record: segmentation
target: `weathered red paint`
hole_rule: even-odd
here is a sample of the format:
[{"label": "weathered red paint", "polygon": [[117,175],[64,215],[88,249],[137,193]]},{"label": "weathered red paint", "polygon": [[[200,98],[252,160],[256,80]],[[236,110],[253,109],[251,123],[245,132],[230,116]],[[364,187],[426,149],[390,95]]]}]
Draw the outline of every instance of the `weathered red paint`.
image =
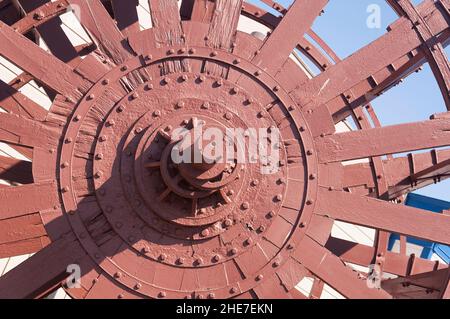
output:
[{"label": "weathered red paint", "polygon": [[[68,264],[78,263],[82,270],[81,289],[64,288],[75,298],[320,298],[326,283],[348,298],[396,298],[415,297],[448,298],[448,270],[445,265],[406,255],[405,235],[450,244],[449,214],[432,214],[390,202],[401,202],[405,193],[449,177],[450,152],[438,148],[450,145],[450,113],[436,114],[428,121],[382,128],[369,102],[428,61],[449,108],[449,64],[442,50],[450,35],[447,0],[425,1],[415,8],[409,0],[387,0],[400,17],[390,28],[387,34],[342,61],[310,28],[328,1],[296,0],[288,10],[271,0],[262,1],[282,14],[278,17],[241,0],[183,0],[180,13],[175,0],[148,0],[153,27],[140,32],[136,1],[64,0],[19,1],[24,14],[11,13],[10,0],[0,2],[0,54],[25,72],[9,83],[0,82],[0,105],[7,113],[0,113],[0,141],[9,144],[33,162],[0,157],[0,177],[12,185],[0,187],[0,257],[39,252],[0,279],[0,298],[40,298],[62,285]],[[168,156],[172,147],[169,131],[181,126],[191,128],[199,123],[225,128],[279,128],[283,139],[279,173],[262,175],[257,164],[241,164],[225,168],[220,165],[172,165]],[[73,48],[60,26],[59,16],[72,5],[80,9],[81,23],[91,37],[92,45]],[[374,248],[331,237],[334,220],[372,227],[378,231]],[[343,262],[366,266],[376,263],[383,270],[400,278],[383,282],[381,290],[369,289],[364,279],[368,274],[354,271]],[[48,112],[18,91],[32,79],[42,85],[54,102]],[[263,41],[237,30],[240,13],[263,24],[273,30]],[[289,57],[295,48],[304,53],[322,72],[311,80]],[[336,134],[334,124],[351,115],[358,127],[357,131]],[[389,232],[401,233],[401,253],[386,251]],[[310,296],[305,296],[294,288],[306,276],[315,280]],[[48,53],[32,42],[31,29],[49,45]],[[394,158],[392,154],[436,148],[426,153]],[[353,159],[367,159],[367,163],[341,164]],[[303,37],[305,33],[315,40],[315,45]]]}]

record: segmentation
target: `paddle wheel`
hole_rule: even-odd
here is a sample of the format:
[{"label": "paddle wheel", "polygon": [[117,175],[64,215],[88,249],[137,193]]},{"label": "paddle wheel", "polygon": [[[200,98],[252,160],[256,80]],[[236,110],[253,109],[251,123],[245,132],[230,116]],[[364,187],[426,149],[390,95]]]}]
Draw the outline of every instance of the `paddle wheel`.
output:
[{"label": "paddle wheel", "polygon": [[[0,258],[36,253],[0,278],[0,298],[43,298],[62,286],[72,298],[319,298],[326,284],[347,298],[395,298],[408,297],[449,298],[449,266],[405,254],[406,235],[450,245],[450,217],[448,213],[435,214],[402,205],[404,194],[447,178],[450,167],[450,94],[450,69],[444,48],[450,38],[450,0],[426,0],[416,7],[408,0],[387,0],[400,17],[383,36],[342,61],[310,28],[325,8],[328,0],[296,0],[288,9],[270,0],[259,6],[239,0],[148,0],[152,28],[140,28],[136,1],[64,0],[1,0],[0,5],[0,55],[23,72],[9,83],[0,83],[0,140],[22,154],[23,159],[0,156],[0,178],[6,182],[0,189]],[[223,132],[232,129],[279,131],[280,143],[268,141],[280,151],[276,163],[255,159],[247,162],[178,164],[170,157],[176,143],[171,133],[182,127],[189,132],[199,126],[214,127]],[[430,64],[448,109],[426,121],[382,127],[369,103],[426,63]],[[376,229],[376,244],[369,247],[330,236],[335,220]],[[87,45],[72,45],[61,25],[61,15],[73,12],[90,38]],[[19,90],[32,81],[40,85],[52,102],[49,111]],[[269,28],[269,34],[250,34],[236,30],[242,16]],[[79,265],[81,272],[80,287],[67,286],[67,265]],[[387,251],[389,233],[401,234],[401,252]],[[358,129],[347,132],[336,132],[336,124],[353,117]],[[309,296],[295,288],[305,277],[314,279]],[[300,53],[319,69],[321,74],[311,75],[299,60]],[[375,272],[356,270],[352,265],[376,268]],[[244,150],[252,147],[250,136],[245,136]],[[268,173],[262,168],[275,164],[279,168]],[[379,280],[381,288],[367,284]],[[395,275],[396,279],[386,279],[382,274]]]}]

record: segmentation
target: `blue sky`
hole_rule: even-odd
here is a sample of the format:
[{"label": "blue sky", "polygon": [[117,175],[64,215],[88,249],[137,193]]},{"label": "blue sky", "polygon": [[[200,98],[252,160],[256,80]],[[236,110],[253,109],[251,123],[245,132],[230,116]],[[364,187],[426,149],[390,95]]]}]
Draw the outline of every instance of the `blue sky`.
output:
[{"label": "blue sky", "polygon": [[[387,4],[385,0],[330,0],[325,10],[325,14],[318,18],[313,27],[314,31],[320,35],[337,54],[340,58],[344,58],[383,35],[386,31],[386,27],[397,19],[397,15]],[[372,103],[383,125],[388,125],[426,120],[433,114],[446,111],[445,104],[430,68],[426,65],[422,71],[407,78],[401,85],[394,88],[380,97]],[[450,180],[421,189],[416,193],[450,201]],[[367,9],[370,4],[379,4],[381,11],[381,29],[368,29],[366,22],[369,15]],[[278,2],[287,7],[293,0],[279,0]],[[421,0],[413,0],[413,3],[418,4]],[[254,0],[248,2],[256,2]]]}]

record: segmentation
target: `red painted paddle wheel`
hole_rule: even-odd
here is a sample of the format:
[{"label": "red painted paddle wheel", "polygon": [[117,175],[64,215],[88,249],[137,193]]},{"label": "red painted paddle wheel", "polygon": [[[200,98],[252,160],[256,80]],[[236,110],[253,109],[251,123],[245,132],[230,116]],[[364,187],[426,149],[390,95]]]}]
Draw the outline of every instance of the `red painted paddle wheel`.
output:
[{"label": "red painted paddle wheel", "polygon": [[[402,205],[403,194],[450,176],[450,136],[450,67],[443,48],[450,38],[450,0],[426,0],[416,7],[408,0],[387,0],[400,17],[385,35],[341,61],[310,28],[327,4],[328,0],[296,0],[289,9],[269,0],[261,1],[279,12],[278,16],[241,0],[182,0],[180,8],[176,0],[149,0],[152,27],[141,31],[135,1],[65,0],[1,0],[0,5],[0,55],[24,72],[10,83],[0,82],[0,140],[32,161],[0,156],[0,178],[9,183],[0,187],[0,258],[35,252],[33,256],[0,278],[0,298],[42,298],[61,286],[75,298],[319,298],[326,284],[347,298],[450,297],[448,266],[405,254],[405,236],[410,236],[450,245],[450,215],[430,213]],[[174,165],[169,156],[174,143],[170,133],[178,128],[192,129],[198,125],[214,126],[222,130],[233,128],[279,129],[281,135],[279,169],[272,174],[261,174],[262,162],[231,165]],[[425,63],[430,63],[448,109],[422,122],[382,127],[369,103]],[[376,229],[376,244],[372,247],[331,237],[331,232],[335,220]],[[92,41],[89,45],[73,46],[61,26],[60,15],[73,10]],[[19,90],[32,80],[39,84],[52,100],[49,112]],[[380,271],[398,278],[382,281],[380,290],[367,284],[370,273],[353,269],[352,265],[376,265]],[[273,30],[266,36],[255,36],[236,30],[242,15]],[[313,78],[290,57],[300,51],[322,71]],[[81,287],[73,288],[66,286],[67,266],[73,264],[81,266]],[[350,116],[355,119],[358,130],[336,133],[335,124]],[[402,234],[400,254],[386,250],[389,233]],[[313,278],[313,287],[308,297],[294,288],[306,277]],[[392,156],[419,150],[428,150],[416,155]],[[42,39],[48,48],[36,45]]]}]

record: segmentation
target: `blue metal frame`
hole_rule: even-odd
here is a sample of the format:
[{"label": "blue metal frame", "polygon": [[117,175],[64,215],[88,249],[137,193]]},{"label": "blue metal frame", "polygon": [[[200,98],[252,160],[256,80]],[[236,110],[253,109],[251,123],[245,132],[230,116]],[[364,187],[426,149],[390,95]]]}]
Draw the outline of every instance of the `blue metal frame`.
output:
[{"label": "blue metal frame", "polygon": [[[450,202],[445,201],[432,198],[412,193],[407,196],[406,205],[436,213],[440,213],[444,210],[450,210]],[[450,246],[434,243],[414,238],[408,237],[407,242],[424,247],[420,258],[430,259],[434,253],[437,255],[444,261],[448,264],[450,263]],[[388,249],[392,250],[395,243],[401,237],[397,234],[392,234],[390,237]]]}]

